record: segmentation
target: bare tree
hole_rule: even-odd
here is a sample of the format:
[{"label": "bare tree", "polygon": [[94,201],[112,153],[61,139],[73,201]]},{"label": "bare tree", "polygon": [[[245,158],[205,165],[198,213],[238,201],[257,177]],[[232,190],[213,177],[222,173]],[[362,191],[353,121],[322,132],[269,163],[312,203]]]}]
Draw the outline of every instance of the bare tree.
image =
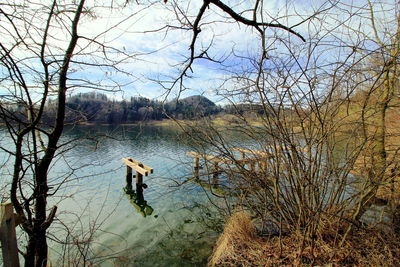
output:
[{"label": "bare tree", "polygon": [[204,0],[196,11],[198,2],[188,1],[165,1],[167,4],[166,8],[170,10],[175,16],[175,20],[169,22],[162,28],[157,30],[164,30],[167,32],[177,30],[184,31],[188,31],[192,33],[191,40],[189,44],[189,54],[184,61],[177,64],[179,71],[179,76],[171,76],[171,79],[153,80],[160,84],[166,91],[166,96],[170,95],[173,89],[177,89],[178,97],[182,91],[188,89],[184,82],[185,78],[190,78],[193,71],[193,65],[196,60],[204,59],[221,65],[227,58],[229,53],[228,48],[224,56],[219,55],[213,56],[213,52],[214,38],[202,40],[202,32],[209,31],[207,34],[212,35],[213,29],[217,28],[219,24],[227,24],[238,25],[238,27],[244,27],[250,30],[248,34],[259,40],[261,52],[265,57],[267,52],[265,38],[267,32],[276,30],[294,36],[301,42],[306,41],[301,32],[297,31],[297,28],[318,14],[329,8],[329,5],[323,5],[310,16],[299,16],[297,21],[292,25],[286,22],[284,17],[280,20],[265,14],[265,7],[266,3],[262,0],[258,0],[247,2],[243,2],[236,6],[226,3],[226,1],[212,0]]},{"label": "bare tree", "polygon": [[[366,79],[358,88],[358,93],[363,96],[359,101],[360,107],[359,118],[362,123],[362,135],[365,142],[365,149],[357,160],[355,168],[357,174],[363,178],[359,200],[353,214],[353,219],[358,222],[365,212],[370,208],[377,196],[378,190],[386,187],[390,182],[393,186],[398,175],[398,162],[396,158],[399,150],[398,146],[394,145],[396,132],[391,129],[389,133],[387,116],[392,105],[395,101],[395,96],[399,86],[398,78],[399,72],[398,63],[400,44],[399,17],[398,3],[384,2],[373,3],[369,0],[366,5],[361,7],[362,13],[358,15],[367,17],[366,22],[372,31],[366,31],[360,27],[348,26],[353,35],[365,41],[364,45],[355,47],[359,56],[362,60],[354,69],[354,73],[362,74]],[[389,196],[390,192],[384,192],[385,196],[379,196],[394,202],[393,196]],[[393,25],[392,29],[388,29],[384,25]]]},{"label": "bare tree", "polygon": [[[72,140],[61,142],[64,126],[67,93],[75,88],[100,89],[112,91],[119,89],[119,83],[103,82],[80,75],[78,71],[99,68],[104,71],[118,71],[123,74],[117,63],[133,57],[108,45],[101,38],[115,26],[105,29],[97,35],[87,36],[79,32],[79,26],[91,19],[96,11],[89,7],[84,0],[73,2],[53,0],[48,3],[28,1],[10,1],[0,4],[0,17],[2,22],[0,30],[3,37],[0,43],[0,79],[2,87],[0,110],[1,121],[6,127],[10,142],[0,148],[12,156],[13,166],[11,186],[9,195],[16,212],[20,218],[22,227],[28,238],[26,249],[24,254],[25,266],[47,266],[48,249],[46,234],[56,215],[58,206],[48,207],[48,198],[55,195],[68,178],[57,179],[51,176],[50,171],[55,158],[67,150]],[[44,123],[43,116],[50,100],[55,104],[55,120]],[[108,52],[115,55],[107,56]],[[120,56],[116,57],[116,51]]]},{"label": "bare tree", "polygon": [[[227,173],[232,192],[240,192],[239,201],[260,219],[263,225],[281,232],[287,230],[291,233],[298,232],[302,234],[301,252],[308,244],[313,248],[315,239],[328,229],[322,222],[327,219],[335,222],[337,239],[343,244],[354,225],[360,226],[361,217],[370,206],[379,186],[387,180],[388,161],[385,140],[387,134],[385,117],[397,86],[398,30],[389,31],[382,25],[378,30],[373,4],[348,4],[331,1],[323,3],[303,20],[287,28],[278,26],[280,30],[294,29],[298,24],[309,30],[301,36],[303,43],[294,42],[292,38],[275,31],[271,33],[266,17],[267,11],[262,8],[263,1],[259,1],[247,11],[254,13],[253,24],[247,24],[214,2],[205,2],[192,23],[188,15],[181,17],[188,29],[193,30],[193,40],[190,46],[190,54],[181,75],[167,89],[179,84],[179,90],[183,90],[182,81],[198,56],[210,59],[211,44],[196,54],[194,45],[201,34],[198,28],[206,8],[212,3],[226,12],[236,22],[254,27],[259,36],[256,56],[248,56],[233,50],[234,55],[241,59],[242,68],[227,67],[223,70],[231,76],[215,91],[233,106],[238,108],[237,120],[241,123],[233,129],[253,140],[247,159],[240,159],[233,144],[228,143],[221,130],[205,119],[196,127],[185,125],[189,134],[206,148],[202,153],[206,152],[222,158],[220,171]],[[392,3],[380,3],[375,6],[383,6],[379,16],[390,13],[391,25],[398,25],[397,5]],[[367,154],[367,165],[363,166],[361,179],[357,179],[350,174],[356,167],[356,162]],[[362,88],[367,90],[362,109],[354,111],[354,97]],[[246,114],[238,111],[245,103],[250,113],[261,110],[256,127]],[[287,12],[280,17],[289,20],[291,8],[286,8]],[[373,27],[372,37],[366,25]],[[258,171],[254,164],[260,164]],[[346,233],[339,234],[344,228]],[[179,14],[184,13],[177,8]]]},{"label": "bare tree", "polygon": [[[197,60],[204,59],[226,66],[223,70],[228,77],[216,92],[235,107],[246,103],[250,113],[258,110],[261,115],[258,121],[262,127],[255,127],[245,114],[238,111],[237,120],[243,125],[237,131],[251,138],[252,144],[248,158],[238,159],[238,154],[225,139],[220,130],[211,124],[189,129],[200,145],[206,144],[207,150],[233,162],[223,170],[231,179],[232,191],[239,192],[239,203],[252,211],[265,227],[271,226],[279,231],[301,232],[303,239],[301,250],[307,243],[312,245],[317,235],[323,232],[322,218],[338,218],[338,224],[349,225],[348,232],[363,214],[384,178],[387,162],[385,146],[385,115],[397,82],[398,34],[398,25],[395,35],[389,33],[389,39],[380,37],[372,5],[359,7],[343,5],[341,10],[337,0],[323,2],[311,12],[301,15],[294,6],[286,5],[282,13],[272,14],[266,9],[267,1],[257,0],[234,6],[218,0],[204,0],[200,3],[192,1],[164,1],[176,17],[161,30],[182,30],[190,32],[189,52],[184,62],[180,62],[178,75],[166,80],[156,81],[165,88],[167,97],[175,88],[179,94],[187,88],[185,82],[194,68]],[[17,3],[10,1],[0,5],[1,33],[7,37],[0,41],[0,80],[3,88],[0,105],[0,116],[12,141],[12,146],[3,146],[2,150],[12,155],[13,167],[10,197],[29,239],[25,255],[25,266],[47,266],[47,251],[46,234],[57,212],[56,205],[49,210],[47,198],[57,193],[64,180],[49,185],[49,172],[55,157],[69,145],[61,142],[65,119],[67,93],[75,87],[97,88],[106,86],[76,75],[74,70],[95,67],[122,72],[116,64],[132,56],[108,46],[100,41],[100,37],[112,28],[94,37],[86,37],[79,33],[79,26],[94,14],[83,0],[74,3],[53,0],[50,6],[28,1]],[[254,38],[254,55],[248,55],[234,49],[223,55],[212,56],[214,36],[201,42],[205,32],[214,30],[221,22],[249,29],[247,34]],[[376,112],[380,120],[372,136],[366,125],[370,97],[366,99],[361,124],[349,123],[352,115],[343,115],[343,109],[360,86],[369,85],[370,92],[379,91]],[[357,159],[370,140],[374,140],[371,174],[362,190],[348,192],[354,177],[349,175]],[[363,48],[366,52],[364,28],[352,28],[354,17],[358,16],[363,23],[366,9],[369,13],[376,43],[380,47],[373,52],[359,53]],[[377,51],[383,51],[379,70],[372,74],[364,75],[360,68]],[[56,102],[56,117],[52,123],[43,123],[43,115],[50,98]],[[234,68],[228,62],[233,58],[241,63],[241,68]],[[122,58],[106,57],[109,51],[121,53]],[[112,84],[107,90],[117,89],[119,84]],[[348,38],[349,31],[356,34],[357,38]],[[364,131],[364,138],[359,138],[359,133]],[[341,12],[340,19],[333,19]],[[341,157],[336,156],[340,149]]]}]

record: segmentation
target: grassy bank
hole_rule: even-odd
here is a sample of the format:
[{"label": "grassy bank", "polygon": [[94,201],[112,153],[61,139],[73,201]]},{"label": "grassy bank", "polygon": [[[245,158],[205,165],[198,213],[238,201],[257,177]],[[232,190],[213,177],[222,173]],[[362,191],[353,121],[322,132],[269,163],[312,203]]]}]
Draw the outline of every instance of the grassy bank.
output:
[{"label": "grassy bank", "polygon": [[327,215],[323,220],[320,228],[313,240],[304,240],[303,236],[295,232],[289,234],[273,235],[266,237],[257,236],[257,229],[247,212],[238,212],[229,218],[225,226],[223,234],[219,237],[209,262],[209,266],[312,266],[316,265],[323,266],[398,266],[400,255],[400,244],[398,236],[390,232],[386,232],[378,228],[362,228],[350,235],[344,245],[339,244],[347,225],[342,224],[337,218]]}]

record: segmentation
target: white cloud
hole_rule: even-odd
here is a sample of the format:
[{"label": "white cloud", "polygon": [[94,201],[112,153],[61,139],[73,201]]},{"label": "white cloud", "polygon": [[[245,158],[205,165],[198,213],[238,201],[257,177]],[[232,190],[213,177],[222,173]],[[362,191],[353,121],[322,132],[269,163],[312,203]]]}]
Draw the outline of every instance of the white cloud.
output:
[{"label": "white cloud", "polygon": [[[189,56],[189,47],[193,32],[184,30],[156,31],[168,24],[178,26],[175,15],[171,7],[172,0],[166,5],[161,1],[155,1],[152,6],[138,5],[133,1],[125,7],[115,8],[101,7],[102,3],[94,0],[89,6],[96,2],[96,7],[91,8],[91,15],[86,15],[78,29],[79,33],[90,38],[98,37],[98,41],[133,56],[120,65],[121,70],[126,71],[129,75],[106,68],[84,67],[79,75],[91,79],[108,80],[128,84],[124,89],[124,96],[140,95],[152,98],[161,96],[164,92],[160,86],[145,78],[149,77],[176,76],[181,63]],[[294,28],[308,40],[312,36],[326,34],[325,41],[319,45],[320,61],[329,64],[337,50],[332,43],[340,39],[344,47],[354,42],[348,28],[362,23],[361,30],[371,37],[370,22],[367,18],[368,12],[364,9],[365,1],[358,0],[352,2],[354,6],[349,6],[347,1],[340,1],[332,10]],[[233,49],[240,56],[253,56],[260,53],[259,35],[253,28],[236,23],[215,6],[207,10],[201,25],[202,31],[196,44],[196,51],[211,44],[209,55],[218,59],[228,56]],[[264,1],[264,16],[266,22],[279,22],[288,26],[296,24],[317,10],[328,6],[328,2],[320,0],[307,1],[303,0],[281,1]],[[210,94],[220,83],[227,72],[213,64],[198,60],[193,65],[195,79],[186,81],[186,85],[193,90],[183,94]],[[52,28],[54,38],[50,40],[54,46],[52,53],[56,54],[65,49],[69,22],[64,20],[65,28]],[[280,29],[268,29],[267,45],[271,45],[271,53],[286,52],[280,42],[275,44],[275,32],[278,37],[286,38],[290,34]],[[86,46],[87,42],[81,40],[80,46],[84,55],[80,58],[87,61],[102,63],[101,51],[97,51],[95,45]],[[390,6],[386,3],[383,7],[376,5],[377,26],[381,32],[388,31],[388,25],[380,21],[390,21],[393,17],[393,8],[388,12],[377,12]],[[200,7],[202,1],[192,1],[180,0],[178,2],[192,22]],[[252,8],[253,1],[238,1],[230,0],[226,2],[237,12]],[[231,55],[225,64],[238,68],[248,68],[246,59],[241,61]],[[301,46],[302,43],[298,37],[291,36],[291,46]],[[126,55],[119,53],[110,53],[110,59],[122,60]],[[45,15],[34,17],[34,23],[43,23]],[[28,52],[23,50],[14,52],[21,57],[25,57]],[[8,36],[4,25],[0,30],[1,36]],[[251,18],[252,12],[244,12],[244,16]],[[40,40],[40,35],[31,34],[32,38]],[[31,62],[33,69],[39,62]],[[351,15],[356,12],[364,17]],[[342,26],[339,22],[346,22]]]}]

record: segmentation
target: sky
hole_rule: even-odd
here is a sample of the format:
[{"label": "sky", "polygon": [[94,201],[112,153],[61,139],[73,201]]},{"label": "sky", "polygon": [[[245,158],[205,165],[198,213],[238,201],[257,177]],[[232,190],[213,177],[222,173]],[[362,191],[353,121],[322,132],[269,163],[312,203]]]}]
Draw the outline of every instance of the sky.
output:
[{"label": "sky", "polygon": [[[234,81],[226,79],[233,74],[254,71],[253,60],[261,54],[259,34],[253,29],[235,22],[220,10],[212,5],[206,11],[201,23],[201,32],[196,43],[196,53],[207,46],[209,56],[224,63],[216,63],[203,59],[195,60],[192,66],[191,78],[184,78],[185,91],[181,91],[177,85],[171,92],[165,89],[180,73],[190,53],[189,46],[194,32],[177,28],[184,27],[178,20],[185,22],[186,18],[181,14],[177,16],[173,7],[175,3],[192,24],[202,2],[198,0],[170,0],[166,2],[157,0],[119,2],[115,0],[110,8],[110,1],[102,0],[87,0],[87,8],[78,28],[78,34],[107,46],[104,51],[95,43],[81,38],[75,51],[75,63],[71,65],[69,77],[74,85],[70,90],[70,94],[89,91],[101,88],[103,92],[116,99],[128,99],[132,96],[141,96],[154,99],[173,98],[201,94],[218,103],[227,102],[219,92],[235,87]],[[318,64],[327,66],[351,50],[351,45],[360,41],[352,35],[354,29],[358,29],[366,35],[362,38],[372,35],[368,18],[367,1],[361,0],[337,1],[333,8],[316,16],[294,29],[306,38],[305,42],[281,29],[268,28],[266,42],[269,55],[282,58],[284,64],[292,64],[295,58],[298,65],[305,65],[313,52],[319,56],[315,60]],[[295,25],[316,12],[330,7],[336,1],[309,0],[264,0],[263,15],[266,22],[278,22],[289,27]],[[46,51],[49,57],[60,58],[67,45],[70,13],[64,11],[59,20],[54,20],[50,32],[52,37],[48,41],[50,45]],[[24,63],[27,73],[40,74],[40,63],[31,56],[36,46],[42,39],[41,33],[16,22],[22,33],[28,29],[24,36],[27,40],[31,39],[31,48],[12,51]],[[392,21],[394,0],[380,6],[372,1],[376,8],[377,26],[382,32],[389,31],[387,22]],[[252,18],[252,13],[246,11],[252,7],[255,1],[245,0],[226,0],[224,2],[247,18]],[[13,30],[4,17],[0,15],[0,32],[3,37],[2,43],[11,47],[15,40]],[[43,25],[48,11],[48,5],[42,6],[43,1],[27,6],[32,10],[39,7],[41,11],[33,14],[31,22],[36,25]],[[39,88],[40,80],[31,77],[31,83],[37,82]],[[92,84],[84,84],[81,80],[91,80]],[[269,63],[269,68],[273,73],[274,63]],[[295,57],[288,51],[299,51]],[[110,68],[109,63],[115,64],[116,68]],[[167,30],[166,25],[176,26]],[[107,52],[106,59],[103,51]]]},{"label": "sky", "polygon": [[[189,54],[189,47],[193,32],[184,30],[156,31],[166,25],[180,26],[172,9],[172,4],[165,4],[160,1],[149,8],[144,5],[139,5],[131,3],[123,8],[110,10],[108,14],[103,10],[98,12],[104,16],[85,24],[79,29],[84,33],[93,34],[94,30],[100,32],[130,15],[136,14],[122,23],[117,28],[106,35],[104,40],[112,40],[109,44],[115,48],[124,50],[141,55],[125,64],[123,68],[133,76],[128,78],[118,73],[113,73],[113,77],[126,81],[127,85],[121,94],[117,94],[117,97],[129,98],[131,96],[140,95],[145,97],[162,99],[165,95],[166,91],[153,80],[171,80],[178,76]],[[259,36],[254,29],[234,22],[216,8],[206,10],[201,27],[202,31],[199,35],[196,45],[197,51],[201,48],[210,46],[209,55],[218,60],[225,60],[222,65],[204,59],[196,60],[193,65],[193,72],[188,72],[193,78],[184,80],[185,86],[189,88],[180,94],[181,97],[197,94],[202,94],[217,102],[224,101],[221,97],[215,96],[215,91],[223,82],[231,71],[247,68],[242,64],[250,64],[240,57],[254,57],[260,53]],[[266,1],[265,8],[272,18],[284,15],[285,1]],[[188,16],[192,22],[199,9],[201,1],[179,1],[180,7],[187,11]],[[251,8],[251,1],[227,1],[239,12]],[[278,20],[283,24],[288,25],[298,23],[302,18],[291,18]],[[179,90],[173,90],[169,96],[173,98],[179,94]],[[271,30],[271,34],[279,31],[284,35],[289,35],[282,30]],[[296,8],[301,9],[306,4],[299,2]],[[299,38],[293,36],[293,42],[301,42]],[[311,11],[303,11],[304,17]],[[245,16],[251,18],[251,14],[244,13]],[[298,27],[299,32],[303,31],[302,27]],[[232,56],[233,50],[237,56]]]}]

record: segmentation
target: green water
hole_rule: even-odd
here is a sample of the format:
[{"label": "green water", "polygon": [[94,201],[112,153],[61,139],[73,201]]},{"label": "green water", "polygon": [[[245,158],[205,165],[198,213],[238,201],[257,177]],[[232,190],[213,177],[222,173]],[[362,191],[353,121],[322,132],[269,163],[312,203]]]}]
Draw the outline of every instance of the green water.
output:
[{"label": "green water", "polygon": [[[83,258],[89,263],[95,266],[205,266],[215,241],[222,226],[223,214],[216,206],[223,206],[223,200],[211,195],[197,184],[192,182],[186,182],[191,173],[192,159],[186,156],[186,152],[192,150],[191,143],[179,130],[172,127],[142,126],[78,126],[66,128],[63,141],[80,140],[65,147],[66,152],[57,156],[50,173],[52,189],[60,187],[54,196],[49,199],[49,206],[58,205],[57,218],[50,229],[49,242],[51,263],[55,266],[81,264]],[[143,178],[148,187],[144,192],[145,206],[149,207],[142,213],[122,188],[126,187],[125,176],[126,168],[120,160],[124,157],[132,157],[155,169],[153,174]],[[10,173],[10,166],[2,168],[2,174]],[[4,136],[1,140],[3,147],[8,141]],[[2,153],[2,161],[7,163],[7,157]]]},{"label": "green water", "polygon": [[[53,266],[82,266],[83,259],[90,266],[206,266],[209,257],[216,239],[221,231],[226,210],[224,210],[225,200],[210,193],[207,186],[202,187],[200,183],[189,180],[192,176],[192,159],[185,154],[189,151],[196,150],[196,143],[179,129],[168,126],[77,126],[66,128],[62,142],[78,140],[62,148],[65,152],[58,154],[50,172],[52,191],[60,186],[55,195],[49,199],[49,209],[53,204],[58,206],[57,217],[49,231],[50,261]],[[124,190],[126,186],[125,176],[126,168],[120,160],[124,157],[131,157],[153,168],[155,173],[143,178],[148,187],[144,191],[143,198],[139,200],[136,192]],[[252,139],[230,129],[217,138],[224,138],[224,143],[240,147],[261,147],[255,140],[263,143],[266,137],[260,129],[260,138]],[[1,177],[9,177],[12,169],[12,160],[4,152],[0,152]],[[5,129],[0,129],[0,146],[7,147],[10,140],[6,137]],[[3,179],[1,186],[7,186],[7,179]],[[0,193],[4,196],[8,189],[2,189]],[[213,147],[201,147],[208,152]],[[338,161],[342,157],[343,153],[337,153]],[[23,246],[23,235],[19,246]]]}]

